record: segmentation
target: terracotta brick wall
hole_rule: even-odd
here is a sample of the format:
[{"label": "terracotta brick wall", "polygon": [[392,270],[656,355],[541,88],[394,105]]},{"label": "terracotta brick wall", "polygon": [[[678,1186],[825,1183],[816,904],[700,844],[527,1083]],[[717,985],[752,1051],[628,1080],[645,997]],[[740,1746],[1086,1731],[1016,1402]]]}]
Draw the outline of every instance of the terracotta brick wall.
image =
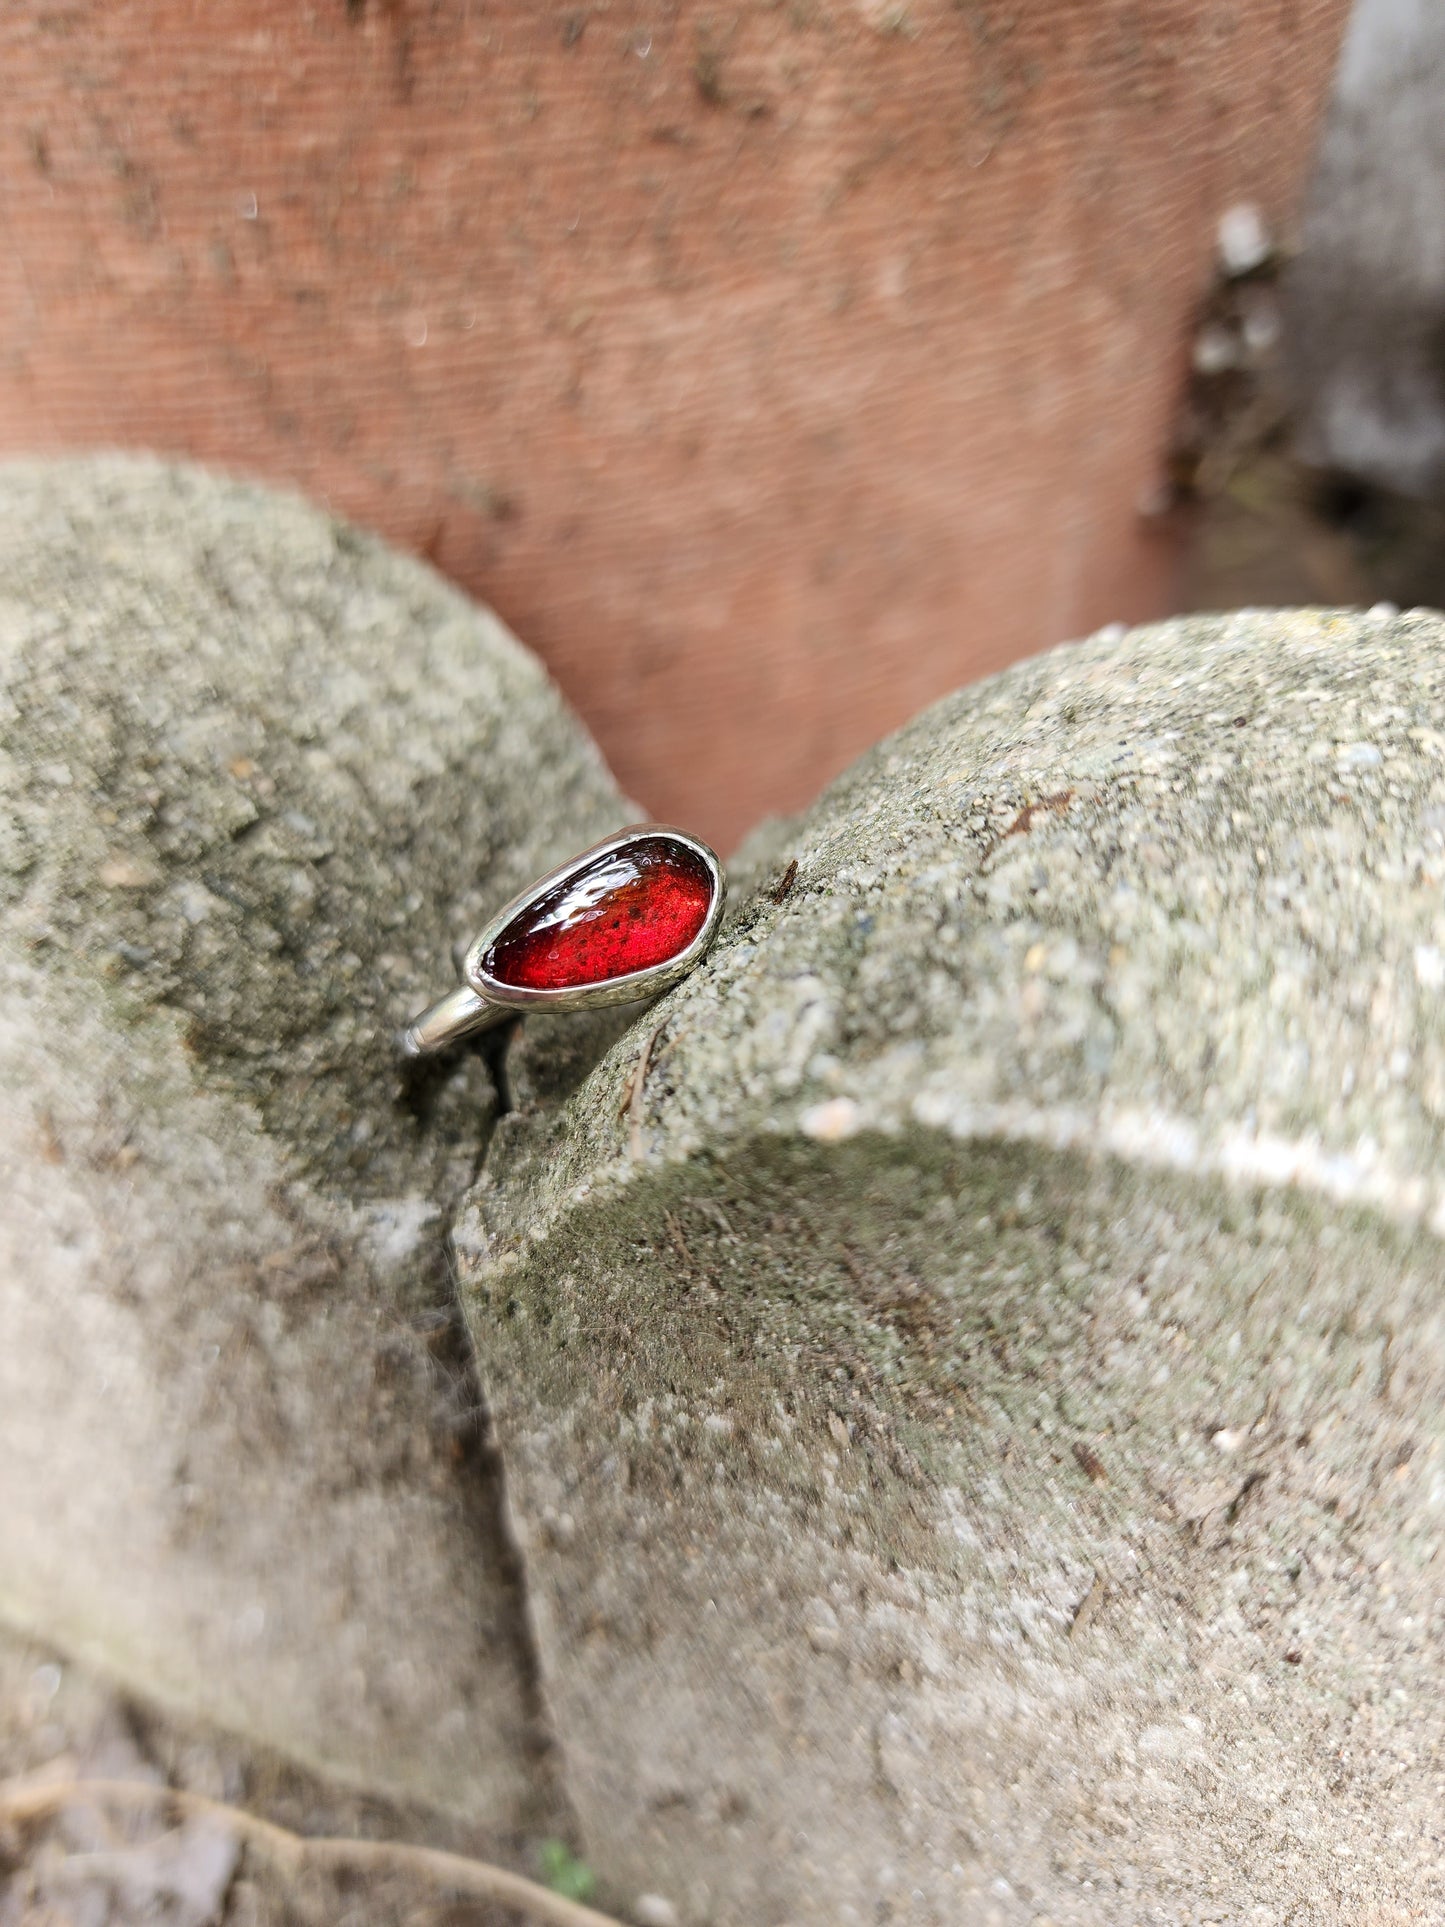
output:
[{"label": "terracotta brick wall", "polygon": [[294,484],[421,552],[497,609],[545,656],[639,802],[728,843],[764,810],[795,806],[871,739],[945,688],[1102,621],[1157,613],[1169,600],[1173,551],[1140,525],[1136,503],[1154,481],[1219,212],[1244,197],[1289,220],[1338,39],[1344,0],[916,0],[916,4],[540,4],[535,0],[15,0],[0,13],[0,449],[146,444]]}]

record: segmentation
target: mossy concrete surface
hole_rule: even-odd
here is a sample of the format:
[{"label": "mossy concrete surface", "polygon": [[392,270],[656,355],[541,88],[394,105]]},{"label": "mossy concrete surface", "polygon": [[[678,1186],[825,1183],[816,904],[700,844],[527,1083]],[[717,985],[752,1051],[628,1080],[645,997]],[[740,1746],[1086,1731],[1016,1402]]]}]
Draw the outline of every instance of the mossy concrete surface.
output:
[{"label": "mossy concrete surface", "polygon": [[[109,460],[0,469],[0,1159],[0,1616],[193,1723],[216,1722],[316,1769],[508,1844],[573,1817],[606,1890],[697,1927],[1430,1919],[1445,1910],[1445,1560],[1445,625],[1432,616],[1251,614],[1100,637],[1015,670],[931,710],[734,865],[730,920],[709,964],[642,1016],[527,1024],[498,1093],[480,1054],[402,1079],[391,1040],[495,902],[631,812],[535,663],[429,572],[295,501],[153,463]],[[483,1385],[458,1327],[445,1233],[455,1262]]]},{"label": "mossy concrete surface", "polygon": [[623,1035],[570,1099],[503,1118],[456,1234],[464,1295],[508,1470],[548,1697],[589,1851],[621,1890],[660,1889],[689,1921],[752,1927],[834,1923],[1396,1922],[1445,1911],[1439,1816],[1445,1808],[1445,1159],[1445,624],[1431,614],[1251,613],[1103,636],[1020,667],[927,711],[737,866],[731,919],[711,961]]},{"label": "mossy concrete surface", "polygon": [[235,1727],[357,1785],[483,1819],[500,1836],[535,1819],[533,1708],[524,1623],[443,1243],[448,1210],[484,1153],[496,1097],[480,1058],[444,1079],[398,1079],[392,1034],[451,974],[450,950],[501,897],[629,813],[591,744],[530,656],[430,572],[298,501],[154,463],[104,459],[0,469],[0,1158],[0,1613],[161,1703]]}]

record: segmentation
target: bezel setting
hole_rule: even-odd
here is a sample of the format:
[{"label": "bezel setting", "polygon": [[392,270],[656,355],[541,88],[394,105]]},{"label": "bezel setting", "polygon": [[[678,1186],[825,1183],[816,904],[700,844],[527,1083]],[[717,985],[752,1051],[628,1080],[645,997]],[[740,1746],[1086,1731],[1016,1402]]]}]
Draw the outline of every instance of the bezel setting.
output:
[{"label": "bezel setting", "polygon": [[[684,978],[707,951],[717,932],[725,904],[726,884],[720,860],[710,846],[695,836],[667,824],[641,823],[627,826],[548,872],[502,906],[470,945],[461,966],[463,982],[486,1003],[516,1009],[578,1010],[630,1003],[661,994]],[[662,962],[612,978],[573,987],[524,987],[499,981],[486,970],[482,959],[510,925],[554,889],[573,880],[581,872],[643,838],[673,842],[694,854],[706,868],[712,896],[703,922],[686,947]]]}]

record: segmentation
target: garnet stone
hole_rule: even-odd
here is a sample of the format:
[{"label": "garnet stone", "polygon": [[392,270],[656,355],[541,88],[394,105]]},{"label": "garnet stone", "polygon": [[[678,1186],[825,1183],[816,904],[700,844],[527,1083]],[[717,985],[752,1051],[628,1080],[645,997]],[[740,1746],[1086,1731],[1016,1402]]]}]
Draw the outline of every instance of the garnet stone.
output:
[{"label": "garnet stone", "polygon": [[596,857],[520,911],[493,941],[481,958],[482,971],[495,982],[522,989],[571,989],[612,980],[664,964],[684,952],[703,928],[713,900],[713,879],[703,859],[687,845],[666,835],[650,834]]}]

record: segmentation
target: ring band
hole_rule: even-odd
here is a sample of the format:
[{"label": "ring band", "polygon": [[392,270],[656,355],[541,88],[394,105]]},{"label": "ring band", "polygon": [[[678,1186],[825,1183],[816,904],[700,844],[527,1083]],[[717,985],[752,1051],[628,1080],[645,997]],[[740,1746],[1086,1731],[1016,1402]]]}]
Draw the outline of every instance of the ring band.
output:
[{"label": "ring band", "polygon": [[462,984],[413,1018],[398,1039],[401,1055],[412,1058],[438,1053],[527,1009],[577,1010],[630,1002],[658,995],[685,977],[710,949],[719,928],[726,893],[722,867],[714,851],[699,839],[666,825],[644,824],[618,831],[542,877],[504,906],[473,941],[462,962]]}]

